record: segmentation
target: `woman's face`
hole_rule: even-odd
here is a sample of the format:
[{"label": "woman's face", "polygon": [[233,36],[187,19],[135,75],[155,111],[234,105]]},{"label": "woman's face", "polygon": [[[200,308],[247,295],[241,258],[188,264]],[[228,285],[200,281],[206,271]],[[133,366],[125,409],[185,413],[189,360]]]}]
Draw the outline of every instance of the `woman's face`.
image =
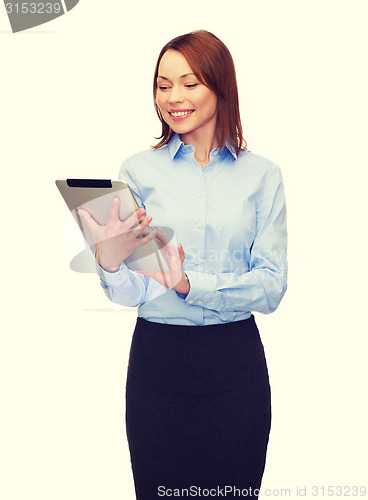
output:
[{"label": "woman's face", "polygon": [[164,53],[161,59],[158,72],[156,102],[166,123],[170,126],[173,131],[178,133],[182,136],[194,132],[199,133],[214,133],[216,127],[217,117],[217,99],[216,94],[197,79],[194,75],[184,56],[180,52],[170,49]]}]

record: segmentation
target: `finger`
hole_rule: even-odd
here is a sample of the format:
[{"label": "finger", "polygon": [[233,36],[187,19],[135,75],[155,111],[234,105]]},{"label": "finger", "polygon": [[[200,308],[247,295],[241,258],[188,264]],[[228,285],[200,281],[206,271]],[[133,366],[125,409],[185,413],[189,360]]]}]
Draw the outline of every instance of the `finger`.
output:
[{"label": "finger", "polygon": [[181,244],[178,245],[178,250],[181,263],[182,265],[185,259],[185,254],[183,248]]},{"label": "finger", "polygon": [[137,233],[137,235],[138,235],[142,234],[145,228],[148,227],[148,226],[152,220],[152,216],[146,216],[140,223],[133,231]]},{"label": "finger", "polygon": [[175,248],[174,248],[173,252],[166,244],[166,246],[161,248],[160,250],[169,266],[170,267],[176,264],[178,259]]},{"label": "finger", "polygon": [[158,233],[157,233],[155,238],[162,253],[165,257],[167,259],[171,259],[172,255],[170,251],[166,245],[159,239]]},{"label": "finger", "polygon": [[155,230],[151,230],[149,234],[141,237],[137,237],[138,242],[139,240],[140,245],[142,245],[146,244],[151,241],[151,240],[155,238]]},{"label": "finger", "polygon": [[91,216],[88,211],[80,208],[77,211],[77,213],[83,220],[91,231],[93,233],[100,227],[101,227]]},{"label": "finger", "polygon": [[161,244],[166,246],[170,241],[164,234],[162,231],[158,230],[157,231],[157,238],[161,241],[159,242],[163,243]]},{"label": "finger", "polygon": [[162,231],[158,230],[157,231],[156,239],[159,241],[160,247],[161,249],[166,251],[166,253],[170,254],[172,257],[172,255],[176,255],[175,247],[174,246],[170,241],[164,234]]},{"label": "finger", "polygon": [[146,212],[144,208],[139,208],[141,209],[138,209],[132,214],[124,220],[124,222],[126,225],[128,229],[130,229],[134,226],[136,225],[139,220],[139,218],[143,216]]},{"label": "finger", "polygon": [[109,211],[108,215],[108,219],[106,225],[111,225],[115,223],[119,220],[119,215],[120,199],[116,197],[115,197],[112,202]]},{"label": "finger", "polygon": [[165,245],[162,250],[166,251],[165,252],[170,258],[175,259],[177,258],[177,253],[174,244],[171,242],[165,237]]},{"label": "finger", "polygon": [[157,229],[153,228],[151,228],[156,230],[156,239],[155,237],[156,242],[161,250],[164,249],[165,245],[160,238],[159,231]]}]

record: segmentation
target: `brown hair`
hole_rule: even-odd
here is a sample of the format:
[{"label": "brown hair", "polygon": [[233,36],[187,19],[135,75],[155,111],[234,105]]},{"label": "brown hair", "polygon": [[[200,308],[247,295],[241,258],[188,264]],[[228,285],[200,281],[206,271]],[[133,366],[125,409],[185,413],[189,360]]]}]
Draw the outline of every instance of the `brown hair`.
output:
[{"label": "brown hair", "polygon": [[234,63],[230,52],[220,39],[211,33],[204,30],[197,30],[177,37],[168,42],[162,49],[157,60],[154,76],[153,89],[154,106],[162,125],[162,135],[155,139],[162,139],[157,145],[151,146],[154,150],[168,143],[174,132],[164,120],[156,102],[158,69],[161,59],[166,51],[170,49],[178,51],[184,56],[196,77],[205,85],[216,94],[218,114],[217,125],[217,139],[220,148],[227,144],[233,146],[238,156],[240,150],[246,150],[247,144],[243,136],[240,116],[237,83]]}]

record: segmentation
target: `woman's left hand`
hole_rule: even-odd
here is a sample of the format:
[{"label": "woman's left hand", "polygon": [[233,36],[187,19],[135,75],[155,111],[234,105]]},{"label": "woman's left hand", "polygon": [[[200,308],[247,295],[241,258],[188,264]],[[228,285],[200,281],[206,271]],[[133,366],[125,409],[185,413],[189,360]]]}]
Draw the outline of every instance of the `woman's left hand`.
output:
[{"label": "woman's left hand", "polygon": [[134,271],[152,278],[165,287],[176,290],[179,293],[186,295],[189,293],[190,287],[189,281],[182,267],[182,265],[185,259],[185,254],[181,245],[178,245],[178,249],[179,255],[177,255],[174,245],[165,237],[161,231],[157,231],[155,238],[159,242],[160,249],[164,256],[170,270],[166,272],[152,271]]}]

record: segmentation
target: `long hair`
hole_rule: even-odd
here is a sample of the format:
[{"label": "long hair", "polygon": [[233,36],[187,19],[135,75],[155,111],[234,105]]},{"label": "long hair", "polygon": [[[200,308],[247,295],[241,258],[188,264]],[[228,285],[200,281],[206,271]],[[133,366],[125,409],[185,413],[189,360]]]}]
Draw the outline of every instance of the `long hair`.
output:
[{"label": "long hair", "polygon": [[159,143],[153,146],[152,149],[157,149],[168,143],[174,133],[170,127],[164,120],[156,102],[158,69],[161,59],[166,51],[170,49],[180,52],[185,58],[197,79],[216,94],[218,114],[216,132],[216,137],[220,147],[227,145],[233,146],[238,156],[240,150],[246,150],[247,144],[243,136],[239,107],[238,90],[234,63],[229,50],[216,36],[206,30],[197,30],[177,37],[168,42],[161,50],[156,65],[153,83],[153,96],[155,109],[162,125],[162,135],[155,139],[161,139]]}]

